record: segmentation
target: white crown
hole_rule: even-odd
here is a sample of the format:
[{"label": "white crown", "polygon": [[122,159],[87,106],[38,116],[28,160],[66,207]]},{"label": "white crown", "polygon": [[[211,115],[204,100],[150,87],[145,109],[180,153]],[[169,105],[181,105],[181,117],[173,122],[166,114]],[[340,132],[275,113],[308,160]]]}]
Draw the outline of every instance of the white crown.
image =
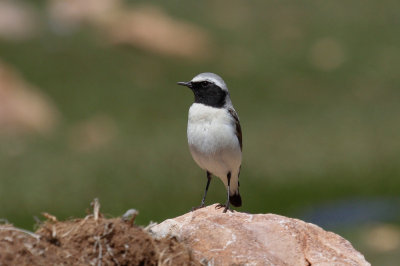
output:
[{"label": "white crown", "polygon": [[216,74],[208,72],[203,73],[199,74],[192,79],[191,82],[198,82],[207,81],[213,83],[221,88],[222,90],[227,91],[229,91],[228,90],[227,86],[222,78]]}]

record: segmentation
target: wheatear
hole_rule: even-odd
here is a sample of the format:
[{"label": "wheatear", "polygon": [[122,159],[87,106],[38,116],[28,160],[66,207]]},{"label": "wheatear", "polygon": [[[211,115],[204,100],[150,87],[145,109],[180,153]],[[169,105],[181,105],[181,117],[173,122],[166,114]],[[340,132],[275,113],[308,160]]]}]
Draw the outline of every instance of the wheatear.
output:
[{"label": "wheatear", "polygon": [[239,179],[242,157],[242,133],[238,116],[232,104],[227,86],[221,77],[213,73],[201,73],[188,82],[178,82],[178,84],[188,87],[194,92],[194,101],[189,110],[187,134],[190,151],[194,160],[207,174],[207,183],[201,204],[198,208],[205,207],[205,200],[212,175],[218,176],[224,184],[227,190],[227,200],[225,204],[219,204],[219,207],[224,207],[224,212],[230,210],[229,203],[239,208],[242,204],[241,197],[239,193]]}]

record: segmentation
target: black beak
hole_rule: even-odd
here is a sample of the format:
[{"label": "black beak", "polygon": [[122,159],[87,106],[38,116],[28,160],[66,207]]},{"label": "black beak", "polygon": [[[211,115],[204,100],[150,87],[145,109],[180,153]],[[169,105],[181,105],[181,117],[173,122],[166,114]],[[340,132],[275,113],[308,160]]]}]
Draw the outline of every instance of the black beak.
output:
[{"label": "black beak", "polygon": [[186,86],[187,87],[192,88],[192,83],[190,82],[177,82],[178,85]]}]

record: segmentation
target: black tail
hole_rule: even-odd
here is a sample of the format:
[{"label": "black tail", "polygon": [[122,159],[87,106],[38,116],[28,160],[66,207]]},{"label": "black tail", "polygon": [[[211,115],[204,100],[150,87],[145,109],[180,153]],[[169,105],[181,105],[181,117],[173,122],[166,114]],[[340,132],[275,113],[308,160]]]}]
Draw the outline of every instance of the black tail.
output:
[{"label": "black tail", "polygon": [[237,194],[235,194],[229,197],[229,201],[233,206],[238,207],[242,206],[242,202],[241,197],[238,191]]}]

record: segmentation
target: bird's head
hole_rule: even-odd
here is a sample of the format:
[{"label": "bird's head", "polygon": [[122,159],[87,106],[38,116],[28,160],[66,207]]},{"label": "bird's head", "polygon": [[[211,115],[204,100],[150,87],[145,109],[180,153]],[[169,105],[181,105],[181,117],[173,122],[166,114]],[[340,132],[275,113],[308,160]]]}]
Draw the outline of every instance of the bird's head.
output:
[{"label": "bird's head", "polygon": [[225,83],[221,77],[213,73],[205,72],[207,73],[202,73],[194,77],[191,81],[187,82],[178,82],[178,86],[179,85],[185,86],[189,88],[193,91],[195,99],[195,103],[200,103],[209,106],[220,108],[224,107],[229,101],[230,104],[229,93],[228,89]]}]

